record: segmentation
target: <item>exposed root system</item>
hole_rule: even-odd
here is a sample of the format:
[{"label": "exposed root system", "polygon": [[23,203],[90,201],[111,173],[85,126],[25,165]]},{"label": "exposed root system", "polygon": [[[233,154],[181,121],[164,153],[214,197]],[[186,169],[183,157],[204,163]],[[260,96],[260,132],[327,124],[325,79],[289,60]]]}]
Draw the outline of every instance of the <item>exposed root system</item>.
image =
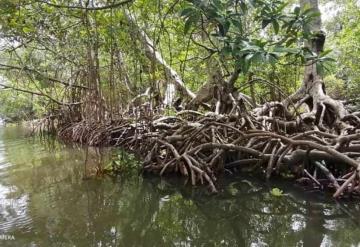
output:
[{"label": "exposed root system", "polygon": [[265,179],[269,179],[275,176],[292,176],[300,183],[304,185],[333,191],[335,197],[360,195],[360,135],[357,131],[357,126],[340,132],[320,130],[315,124],[306,124],[295,119],[273,117],[269,109],[282,105],[274,103],[252,112],[243,116],[240,112],[233,111],[234,115],[223,115],[211,113],[206,114],[189,110],[178,112],[176,116],[124,118],[118,121],[113,121],[106,124],[90,123],[85,121],[74,123],[63,127],[59,133],[60,138],[96,146],[101,145],[118,146],[135,153],[143,160],[143,170],[163,175],[167,173],[176,173],[189,178],[193,185],[204,184],[208,186],[212,192],[217,192],[216,179],[219,174],[225,172],[260,172]]}]

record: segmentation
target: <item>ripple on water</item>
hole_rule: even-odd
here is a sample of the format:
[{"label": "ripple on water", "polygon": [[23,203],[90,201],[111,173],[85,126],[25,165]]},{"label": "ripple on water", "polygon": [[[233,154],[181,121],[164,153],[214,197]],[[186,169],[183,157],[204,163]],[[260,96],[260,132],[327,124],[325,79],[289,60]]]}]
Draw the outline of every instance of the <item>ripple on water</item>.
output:
[{"label": "ripple on water", "polygon": [[31,227],[31,223],[32,221],[30,217],[28,217],[28,210],[27,205],[28,199],[28,195],[13,196],[17,189],[13,186],[7,186],[0,184],[0,232],[6,232],[18,228],[26,229]]},{"label": "ripple on water", "polygon": [[28,215],[28,195],[20,193],[17,187],[12,185],[8,185],[4,183],[5,179],[9,177],[9,172],[14,168],[14,164],[8,162],[7,149],[12,148],[21,147],[24,143],[23,139],[16,141],[12,141],[5,144],[0,140],[0,204],[0,232],[5,233],[19,228],[24,229],[30,229],[32,224],[32,220]]}]

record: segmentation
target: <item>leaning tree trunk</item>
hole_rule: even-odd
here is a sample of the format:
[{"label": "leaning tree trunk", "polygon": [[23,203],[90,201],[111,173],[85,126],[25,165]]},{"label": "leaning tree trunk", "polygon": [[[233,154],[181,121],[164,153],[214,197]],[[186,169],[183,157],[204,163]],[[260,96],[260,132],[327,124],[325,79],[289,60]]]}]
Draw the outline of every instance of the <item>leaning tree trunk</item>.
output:
[{"label": "leaning tree trunk", "polygon": [[193,99],[197,95],[188,88],[186,86],[180,75],[169,65],[155,47],[154,43],[146,33],[146,32],[141,29],[137,24],[135,18],[128,10],[124,10],[125,17],[131,26],[134,27],[138,39],[143,43],[145,50],[145,54],[150,60],[154,61],[163,67],[166,74],[169,80],[169,83],[174,83],[178,90],[182,92],[187,96]]},{"label": "leaning tree trunk", "polygon": [[[307,62],[305,69],[303,82],[301,88],[292,95],[283,101],[285,108],[292,104],[298,109],[304,102],[309,108],[309,112],[302,114],[301,118],[314,123],[316,125],[321,129],[331,128],[329,129],[335,128],[340,131],[345,129],[346,125],[345,125],[339,121],[347,115],[347,112],[341,102],[335,100],[326,94],[324,81],[323,81],[322,77],[317,70],[316,62],[314,59]],[[310,41],[306,42],[305,46],[315,54],[318,55],[323,51],[325,40],[325,33],[321,30],[322,24],[320,15],[316,17],[309,23],[307,31],[312,33],[313,37]],[[318,0],[300,0],[300,5],[302,10],[310,8],[319,13],[319,7]]]}]

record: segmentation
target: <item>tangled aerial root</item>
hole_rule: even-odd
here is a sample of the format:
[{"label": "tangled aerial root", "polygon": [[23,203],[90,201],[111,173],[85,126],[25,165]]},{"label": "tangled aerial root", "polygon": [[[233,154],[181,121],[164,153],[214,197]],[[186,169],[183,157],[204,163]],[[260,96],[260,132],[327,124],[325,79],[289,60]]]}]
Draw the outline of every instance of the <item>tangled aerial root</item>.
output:
[{"label": "tangled aerial root", "polygon": [[184,111],[174,116],[156,117],[135,122],[132,118],[126,118],[106,124],[91,123],[84,121],[71,124],[62,128],[59,132],[59,136],[64,139],[95,146],[104,145],[118,146],[135,153],[143,160],[143,170],[153,172],[162,175],[166,173],[176,173],[190,178],[192,184],[207,184],[212,192],[217,192],[216,179],[218,174],[226,170],[230,172],[235,170],[246,171],[259,171],[263,173],[265,179],[269,179],[275,175],[293,174],[297,181],[312,187],[333,190],[336,198],[345,195],[360,195],[360,133],[355,132],[351,134],[339,135],[318,130],[310,130],[299,133],[286,134],[280,132],[265,130],[263,124],[248,116],[238,116],[206,115],[192,111]]}]

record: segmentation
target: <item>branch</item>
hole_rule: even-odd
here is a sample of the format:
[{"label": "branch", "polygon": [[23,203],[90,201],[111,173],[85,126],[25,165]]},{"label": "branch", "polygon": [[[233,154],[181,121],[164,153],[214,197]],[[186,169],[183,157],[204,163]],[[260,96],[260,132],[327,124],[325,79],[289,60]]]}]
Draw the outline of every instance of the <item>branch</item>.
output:
[{"label": "branch", "polygon": [[44,0],[38,0],[37,2],[39,3],[46,4],[53,7],[58,8],[76,9],[92,11],[102,10],[115,8],[120,7],[127,4],[132,2],[134,0],[126,0],[116,3],[109,5],[97,7],[87,7],[79,6],[63,5],[51,3]]},{"label": "branch", "polygon": [[34,69],[32,69],[26,66],[22,67],[12,65],[8,65],[0,63],[0,70],[9,70],[13,69],[18,70],[32,72],[37,74],[44,78],[48,79],[50,81],[62,84],[67,87],[74,87],[84,89],[91,89],[87,87],[79,85],[73,85],[69,83],[65,82],[64,82],[58,79],[49,77],[44,75],[40,72]]},{"label": "branch", "polygon": [[145,54],[148,58],[149,59],[154,61],[154,60],[164,68],[166,74],[175,84],[177,88],[183,92],[188,96],[193,99],[196,97],[196,93],[195,95],[189,88],[187,88],[181,77],[165,60],[155,47],[153,42],[149,37],[137,24],[134,16],[127,10],[126,11],[125,9],[124,14],[130,25],[133,26],[136,32],[138,37],[143,44],[145,48]]},{"label": "branch", "polygon": [[0,86],[4,89],[11,89],[17,91],[26,93],[39,96],[45,97],[56,103],[60,105],[67,105],[67,106],[83,104],[81,102],[71,103],[64,103],[57,100],[46,94],[32,91],[24,89],[22,89],[7,85],[0,83]]}]

